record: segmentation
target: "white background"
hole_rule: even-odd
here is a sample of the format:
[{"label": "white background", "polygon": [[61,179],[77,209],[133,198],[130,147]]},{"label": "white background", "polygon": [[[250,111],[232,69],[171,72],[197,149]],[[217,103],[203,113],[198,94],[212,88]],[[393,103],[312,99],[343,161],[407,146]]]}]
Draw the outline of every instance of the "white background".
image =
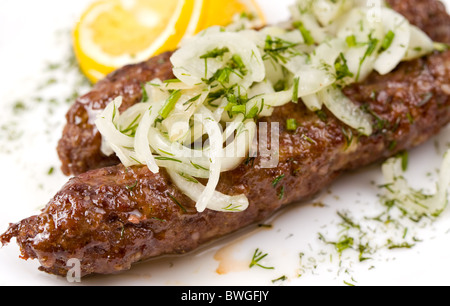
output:
[{"label": "white background", "polygon": [[[374,217],[384,211],[377,196],[380,191],[375,185],[382,183],[379,164],[344,176],[316,199],[326,206],[318,207],[308,203],[292,205],[266,222],[272,225],[271,229],[252,227],[182,258],[168,258],[136,265],[133,269],[120,275],[91,277],[82,280],[81,285],[135,285],[347,285],[450,285],[450,213],[448,209],[437,221],[409,225],[407,238],[417,237],[420,241],[413,248],[390,250],[383,248],[374,253],[371,260],[360,263],[356,251],[347,250],[340,259],[332,247],[318,240],[318,232],[329,238],[337,237],[342,229],[337,211],[346,212],[363,225],[366,217]],[[0,101],[3,111],[0,115],[0,190],[2,197],[0,204],[0,232],[6,230],[9,222],[16,222],[35,213],[48,202],[67,180],[59,171],[59,162],[55,148],[63,127],[65,113],[69,107],[68,103],[48,102],[53,97],[67,96],[73,89],[76,79],[73,75],[55,72],[59,83],[39,92],[35,89],[52,75],[46,69],[49,62],[60,62],[66,59],[70,44],[70,29],[90,0],[65,1],[49,0],[0,0]],[[66,279],[38,272],[38,261],[24,261],[18,258],[19,250],[14,241],[8,246],[0,249],[0,285],[67,285]],[[447,129],[434,139],[410,153],[410,167],[406,175],[416,187],[433,188],[436,170],[439,166],[450,135]],[[286,6],[294,1],[259,0],[267,15],[269,23],[285,20],[289,16]],[[247,268],[256,248],[268,254],[263,263],[276,269]],[[17,118],[12,115],[12,105],[19,100],[23,101],[27,110]],[[395,228],[381,226],[376,233],[376,237],[397,236]],[[21,132],[21,138],[9,140],[6,131]],[[33,100],[39,93],[47,102],[38,103]],[[224,265],[226,274],[217,273],[220,264]],[[282,276],[287,276],[285,281],[272,282]],[[52,175],[48,174],[49,168],[54,168]]]}]

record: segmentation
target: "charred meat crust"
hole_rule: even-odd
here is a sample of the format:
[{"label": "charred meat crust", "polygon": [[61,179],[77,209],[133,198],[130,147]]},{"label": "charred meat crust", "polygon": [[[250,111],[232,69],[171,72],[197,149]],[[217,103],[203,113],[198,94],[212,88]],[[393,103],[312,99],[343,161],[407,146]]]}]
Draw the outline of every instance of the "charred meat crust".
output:
[{"label": "charred meat crust", "polygon": [[[360,136],[346,127],[329,113],[320,116],[307,110],[302,103],[291,103],[276,109],[272,116],[264,119],[270,124],[274,122],[280,123],[280,163],[276,169],[262,169],[260,157],[246,162],[236,169],[222,174],[218,190],[227,194],[246,194],[251,204],[246,211],[239,213],[220,213],[208,210],[203,213],[196,213],[193,202],[177,189],[163,170],[157,175],[153,174],[145,167],[126,168],[120,165],[89,171],[71,179],[49,203],[40,216],[34,216],[12,225],[0,238],[1,244],[7,244],[14,236],[20,246],[23,259],[35,258],[40,261],[43,271],[64,276],[69,268],[65,265],[70,258],[81,259],[82,275],[113,273],[128,269],[135,262],[167,254],[181,254],[193,250],[202,244],[235,231],[248,225],[265,219],[286,204],[307,199],[323,188],[344,171],[354,169],[386,158],[398,152],[421,144],[435,134],[450,121],[450,51],[401,64],[394,72],[384,76],[373,73],[364,83],[353,85],[345,89],[345,94],[365,108],[373,117],[375,132],[371,137]],[[124,78],[140,66],[136,65],[125,68],[108,77],[103,93],[100,86],[91,94],[100,96],[103,104],[118,94],[127,93],[121,80],[112,91],[114,76]],[[286,117],[297,119],[301,123],[295,132],[286,130]],[[134,101],[139,101],[140,84],[138,79],[133,79]],[[447,26],[445,33],[450,32],[450,20],[444,10],[439,16]],[[436,1],[417,1],[439,8]],[[170,75],[165,69],[170,70],[168,66],[158,72],[162,75]],[[403,1],[391,1],[393,5],[403,6]],[[281,177],[276,185],[272,182]]]}]

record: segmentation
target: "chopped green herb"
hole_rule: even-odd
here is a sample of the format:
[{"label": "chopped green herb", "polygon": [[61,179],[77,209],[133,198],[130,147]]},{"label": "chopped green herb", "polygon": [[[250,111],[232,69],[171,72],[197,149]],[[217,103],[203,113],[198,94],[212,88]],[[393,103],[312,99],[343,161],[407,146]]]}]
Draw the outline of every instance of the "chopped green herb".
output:
[{"label": "chopped green herb", "polygon": [[143,83],[141,83],[142,97],[141,102],[146,103],[144,102],[148,102],[149,97],[145,87],[145,84]]},{"label": "chopped green herb", "polygon": [[121,133],[129,136],[134,137],[138,126],[139,126],[139,120],[141,116],[141,114],[138,114],[132,122],[125,128],[120,130]]},{"label": "chopped green herb", "polygon": [[386,120],[380,117],[376,112],[371,109],[369,104],[367,103],[366,103],[360,107],[365,112],[371,115],[375,118],[376,123],[375,124],[375,128],[379,130],[381,130],[385,128],[389,125],[389,122]]},{"label": "chopped green herb", "polygon": [[251,165],[252,167],[254,166],[254,162],[256,158],[254,157],[247,157],[245,161],[244,162],[244,163],[246,166]]},{"label": "chopped green herb", "polygon": [[321,121],[326,122],[328,118],[327,114],[322,110],[319,110],[315,112],[317,116],[318,116]]},{"label": "chopped green herb", "polygon": [[16,101],[13,106],[13,111],[15,115],[17,115],[21,113],[26,110],[26,107],[23,101]]},{"label": "chopped green herb", "polygon": [[182,104],[184,105],[188,105],[186,104],[192,103],[198,100],[201,96],[201,94],[198,95],[188,100],[184,103]]},{"label": "chopped green herb", "polygon": [[167,222],[167,220],[158,218],[156,217],[151,217],[151,219],[152,219],[163,222]]},{"label": "chopped green herb", "polygon": [[299,89],[300,78],[299,77],[295,77],[297,78],[294,78],[294,84],[293,91],[292,102],[297,103],[298,101],[298,97],[299,99],[298,95]]},{"label": "chopped green herb", "polygon": [[313,139],[309,137],[305,134],[303,134],[302,137],[304,139],[308,142],[314,145],[317,145],[317,142],[313,140]]},{"label": "chopped green herb", "polygon": [[175,156],[175,155],[171,153],[161,149],[158,149],[158,151],[162,152],[164,154],[171,156]]},{"label": "chopped green herb", "polygon": [[319,239],[323,241],[327,244],[334,245],[336,249],[336,250],[340,255],[347,249],[352,248],[354,243],[354,239],[353,238],[346,235],[344,235],[336,242],[331,242],[327,241],[323,235],[319,233]]},{"label": "chopped green herb", "polygon": [[143,165],[141,162],[132,156],[129,157],[139,165]]},{"label": "chopped green herb", "polygon": [[344,224],[349,227],[352,228],[360,229],[360,226],[357,224],[346,215],[345,213],[341,212],[338,211],[337,214],[343,221],[343,225]]},{"label": "chopped green herb", "polygon": [[47,173],[48,175],[52,175],[54,172],[54,167],[50,167]]},{"label": "chopped green herb", "polygon": [[280,282],[281,281],[285,281],[287,280],[287,276],[284,275],[276,279],[272,280],[272,283]]},{"label": "chopped green herb", "polygon": [[415,246],[415,244],[411,244],[406,242],[403,242],[399,244],[397,244],[393,243],[389,238],[388,243],[388,249],[398,249],[405,248],[409,249]]},{"label": "chopped green herb", "polygon": [[251,108],[249,112],[247,113],[245,118],[248,119],[252,119],[256,117],[260,112],[260,110],[255,104],[255,106]]},{"label": "chopped green herb", "polygon": [[253,255],[253,257],[249,266],[251,268],[255,266],[262,267],[260,268],[267,269],[274,269],[274,267],[269,267],[261,265],[259,262],[267,256],[268,256],[268,253],[264,254],[258,249],[256,249]]},{"label": "chopped green herb", "polygon": [[351,48],[357,46],[356,36],[355,35],[351,35],[346,37],[346,42],[348,46],[349,47]]},{"label": "chopped green herb", "polygon": [[366,59],[373,54],[376,49],[378,45],[379,41],[378,39],[372,37],[372,34],[369,35],[369,40],[367,44],[367,48],[365,53],[361,59],[360,60],[358,71],[356,78],[356,81],[359,81],[361,71],[362,67],[363,64]]},{"label": "chopped green herb", "polygon": [[435,42],[434,43],[434,49],[439,52],[443,52],[450,49],[450,44]]},{"label": "chopped green herb", "polygon": [[208,52],[201,56],[200,55],[200,59],[204,59],[221,57],[225,54],[231,51],[226,47],[223,48],[216,48]]},{"label": "chopped green herb", "polygon": [[231,114],[234,115],[238,114],[240,113],[245,114],[246,110],[246,106],[244,105],[235,105],[233,106],[232,106],[231,110]]},{"label": "chopped green herb", "polygon": [[244,63],[242,59],[238,54],[234,54],[232,57],[231,62],[231,68],[236,69],[243,75],[245,76],[247,73],[248,72]]},{"label": "chopped green herb", "polygon": [[165,84],[180,83],[181,83],[181,80],[177,79],[169,79],[162,82]]},{"label": "chopped green herb", "polygon": [[296,131],[298,127],[298,123],[297,123],[296,119],[294,119],[290,118],[292,119],[287,119],[286,124],[286,126],[287,130],[292,131]]},{"label": "chopped green herb", "polygon": [[190,182],[198,184],[200,182],[191,176],[187,174],[180,172],[182,173],[177,173],[181,176],[186,180]]},{"label": "chopped green herb", "polygon": [[351,286],[355,286],[355,285],[344,280],[345,281],[343,281],[345,285]]},{"label": "chopped green herb", "polygon": [[341,52],[338,58],[335,63],[336,76],[336,80],[338,81],[343,79],[347,77],[353,77],[354,75],[352,72],[351,73],[347,64],[347,60],[342,52]]},{"label": "chopped green herb", "polygon": [[391,45],[395,37],[395,34],[391,29],[386,35],[384,38],[380,48],[379,53],[381,53],[387,50]]},{"label": "chopped green herb", "polygon": [[182,211],[186,213],[187,212],[186,208],[182,206],[178,200],[171,194],[168,192],[165,193],[170,197],[172,201],[180,207]]},{"label": "chopped green herb", "polygon": [[133,191],[136,186],[137,186],[138,182],[138,180],[137,180],[131,185],[127,185],[126,188],[127,190],[132,191]]},{"label": "chopped green herb", "polygon": [[301,21],[294,22],[294,27],[298,29],[301,33],[306,44],[308,45],[312,45],[316,42],[311,34],[311,33],[304,25]]},{"label": "chopped green herb", "polygon": [[397,156],[399,158],[401,158],[402,171],[407,171],[409,162],[409,155],[408,151],[402,151],[404,152],[400,152]]},{"label": "chopped green herb", "polygon": [[174,158],[169,157],[165,157],[159,156],[154,158],[156,159],[154,160],[167,161],[173,161],[178,163],[182,163],[182,161]]},{"label": "chopped green herb", "polygon": [[393,140],[395,141],[391,141],[388,147],[388,148],[390,151],[394,151],[397,146],[398,142],[397,144],[397,141]]},{"label": "chopped green herb", "polygon": [[276,92],[278,92],[283,91],[288,89],[287,79],[281,79],[276,82],[273,87]]},{"label": "chopped green herb", "polygon": [[198,169],[198,170],[202,169],[201,170],[209,171],[210,170],[206,168],[194,163],[191,161],[190,160],[191,165],[195,167],[194,168]]},{"label": "chopped green herb", "polygon": [[242,211],[242,205],[237,205],[229,204],[229,205],[223,208],[222,209],[226,211],[233,212],[238,212]]},{"label": "chopped green herb", "polygon": [[173,91],[167,100],[165,104],[159,113],[163,119],[166,119],[175,106],[176,102],[177,103],[181,96],[181,90],[177,90]]},{"label": "chopped green herb", "polygon": [[280,199],[281,201],[284,197],[285,191],[285,186],[282,186],[278,194],[279,201]]},{"label": "chopped green herb", "polygon": [[350,147],[350,146],[353,141],[354,135],[353,137],[353,132],[351,128],[346,128],[342,127],[342,132],[346,141],[345,151],[346,150]]},{"label": "chopped green herb", "polygon": [[266,38],[265,43],[263,60],[270,59],[276,63],[279,62],[286,64],[289,58],[300,55],[299,51],[294,48],[299,44],[291,42],[278,38],[272,38],[269,34]]},{"label": "chopped green herb", "polygon": [[276,188],[278,184],[285,176],[284,174],[283,174],[279,176],[272,181],[272,185],[275,189]]}]

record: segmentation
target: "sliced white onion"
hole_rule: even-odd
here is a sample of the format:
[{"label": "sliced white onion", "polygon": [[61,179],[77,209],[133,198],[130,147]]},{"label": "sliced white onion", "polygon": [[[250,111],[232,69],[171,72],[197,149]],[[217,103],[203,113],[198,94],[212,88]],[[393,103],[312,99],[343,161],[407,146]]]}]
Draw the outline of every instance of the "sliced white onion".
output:
[{"label": "sliced white onion", "polygon": [[335,82],[336,78],[334,65],[336,60],[345,49],[345,43],[340,39],[333,39],[324,42],[317,47],[309,58],[302,56],[298,56],[291,58],[285,66],[290,71],[295,75],[294,79],[298,78],[297,98],[308,96],[314,94]]},{"label": "sliced white onion", "polygon": [[245,123],[241,123],[240,127],[237,130],[237,134],[234,140],[230,143],[223,149],[223,153],[221,159],[221,171],[224,172],[233,170],[239,166],[245,159],[256,134],[256,124],[253,120],[249,120]]},{"label": "sliced white onion", "polygon": [[[226,66],[232,55],[236,54],[240,56],[244,64],[247,71],[246,75],[236,76],[234,73],[229,76],[246,89],[255,82],[259,82],[263,80],[265,76],[265,70],[260,52],[255,43],[236,33],[226,32],[219,32],[212,35],[205,34],[197,36],[195,40],[190,41],[172,55],[171,60],[174,67],[173,72],[178,79],[191,86],[201,83],[204,78],[209,79],[220,69]],[[228,48],[229,52],[215,58],[207,58],[207,67],[205,67],[205,60],[200,57],[211,51],[224,48]]]},{"label": "sliced white onion", "polygon": [[134,147],[134,138],[124,134],[119,131],[116,124],[117,118],[120,116],[119,109],[122,103],[122,98],[123,97],[119,96],[106,106],[106,107],[97,117],[95,123],[99,131],[106,140],[106,141],[119,147]]},{"label": "sliced white onion", "polygon": [[[355,39],[356,45],[348,48],[344,53],[349,71],[353,74],[353,81],[357,82],[365,79],[373,70],[374,64],[378,57],[378,51],[385,34],[382,24],[371,19],[369,15],[369,10],[360,8],[356,8],[342,16],[336,26],[338,26],[337,37],[344,41],[353,36]],[[372,52],[368,52],[372,46],[373,48]]]},{"label": "sliced white onion", "polygon": [[291,6],[290,9],[291,14],[294,21],[301,21],[306,29],[308,30],[310,34],[313,38],[316,43],[321,43],[326,39],[327,35],[326,29],[322,27],[314,14],[312,10],[311,1],[297,1],[296,5]]},{"label": "sliced white onion", "polygon": [[110,143],[105,139],[107,138],[102,137],[102,140],[100,149],[102,153],[106,156],[110,156],[114,154],[115,153],[113,148],[112,148]]},{"label": "sliced white onion", "polygon": [[256,84],[248,90],[248,94],[251,99],[247,103],[247,112],[249,112],[253,107],[257,107],[260,112],[258,116],[263,117],[271,116],[273,112],[273,105],[283,105],[289,102],[292,98],[292,90],[283,91],[279,92],[275,92],[272,83],[268,80],[264,81]]},{"label": "sliced white onion", "polygon": [[448,188],[450,185],[450,149],[445,155],[440,170],[440,175],[437,184],[437,189],[435,194],[431,195],[424,194],[421,190],[417,190],[409,186],[408,181],[403,177],[402,162],[402,158],[392,158],[386,161],[382,166],[382,170],[386,185],[384,196],[389,200],[394,202],[398,206],[411,214],[419,217],[424,215],[429,216],[438,216],[446,207],[448,203]]},{"label": "sliced white onion", "polygon": [[[211,196],[207,208],[209,209],[222,212],[240,212],[245,210],[248,208],[249,204],[247,197],[245,195],[229,196],[224,194],[217,191],[214,191]],[[181,191],[195,202],[199,202],[205,192],[206,187],[198,182],[193,182],[190,180],[188,180],[179,174],[175,170],[168,169],[168,173],[175,184]]]},{"label": "sliced white onion", "polygon": [[264,46],[267,36],[267,35],[278,38],[284,41],[291,42],[297,44],[297,49],[304,48],[303,44],[304,42],[304,38],[299,30],[288,30],[284,28],[277,26],[268,26],[263,29],[258,33],[260,33],[259,46]]},{"label": "sliced white onion", "polygon": [[307,107],[309,110],[313,111],[317,111],[321,109],[323,104],[323,103],[319,98],[317,94],[310,94],[312,95],[307,95],[302,97],[303,102]]},{"label": "sliced white onion", "polygon": [[384,75],[392,71],[402,60],[404,58],[409,46],[411,34],[410,33],[410,25],[406,18],[393,10],[386,8],[381,8],[381,21],[384,26],[386,36],[389,33],[394,33],[394,37],[391,41],[390,45],[386,50],[379,54],[377,59],[374,64],[374,69],[382,75]]},{"label": "sliced white onion", "polygon": [[229,122],[227,122],[225,130],[223,133],[223,142],[225,143],[243,123],[243,122],[245,118],[244,114],[240,113],[241,114],[236,115],[233,121]]},{"label": "sliced white onion", "polygon": [[157,154],[164,155],[178,159],[188,163],[191,161],[195,164],[200,166],[204,168],[209,168],[209,162],[208,157],[205,152],[205,150],[195,149],[191,149],[183,145],[178,142],[172,142],[166,137],[157,129],[152,127],[149,131],[148,136],[150,146]]},{"label": "sliced white onion", "polygon": [[296,78],[298,78],[299,85],[298,86],[298,97],[308,96],[317,92],[334,83],[335,77],[332,71],[327,69],[330,67],[324,67],[323,69],[317,66],[311,66],[307,65],[296,74]]},{"label": "sliced white onion", "polygon": [[139,125],[143,113],[148,110],[150,104],[146,103],[137,103],[129,108],[125,111],[117,116],[115,121],[118,128],[120,130],[125,134],[129,134],[135,132],[135,127]]},{"label": "sliced white onion", "polygon": [[433,42],[430,37],[417,27],[413,25],[410,25],[410,41],[408,49],[402,61],[407,61],[415,59],[428,54],[433,51],[434,47]]},{"label": "sliced white onion", "polygon": [[122,164],[126,167],[129,167],[137,165],[143,165],[137,159],[134,151],[124,147],[113,145],[115,144],[110,144],[114,152],[120,160]]},{"label": "sliced white onion", "polygon": [[160,167],[166,168],[167,169],[171,169],[179,173],[182,173],[188,175],[193,178],[201,178],[205,179],[209,178],[210,174],[208,170],[203,169],[190,163],[186,163],[182,161],[179,161],[175,158],[169,158],[165,159],[160,157],[156,157],[156,164]]},{"label": "sliced white onion", "polygon": [[344,0],[332,0],[334,1],[326,0],[315,0],[312,7],[315,15],[318,20],[322,26],[327,26],[344,12],[347,5],[345,5],[352,1]]},{"label": "sliced white onion", "polygon": [[[165,119],[162,123],[163,127],[167,130],[169,139],[172,141],[183,141],[188,135],[190,127],[190,119],[196,111],[199,106],[203,104],[209,93],[209,89],[197,86],[188,90],[183,90],[180,98],[177,102],[169,117]],[[192,101],[193,98],[196,101]]]},{"label": "sliced white onion", "polygon": [[325,64],[333,67],[336,61],[340,54],[346,50],[346,43],[342,39],[334,38],[325,41],[318,46],[314,51],[312,57],[312,61],[316,66],[320,66]]},{"label": "sliced white onion", "polygon": [[153,80],[147,83],[144,87],[147,93],[148,97],[148,101],[161,101],[166,100],[169,96],[170,95],[168,91],[164,89],[164,83],[159,79],[153,79]]},{"label": "sliced white onion", "polygon": [[264,99],[264,104],[268,106],[274,107],[281,106],[288,103],[292,101],[293,97],[293,93],[292,88],[291,89],[283,91],[270,93],[264,95],[258,98],[258,100],[260,100]]},{"label": "sliced white onion", "polygon": [[368,136],[371,135],[373,130],[371,122],[371,117],[362,110],[347,97],[340,90],[331,86],[323,90],[318,93],[319,98],[323,103],[338,119],[346,124],[351,127],[357,130],[361,133]]},{"label": "sliced white onion", "polygon": [[199,212],[203,212],[207,207],[210,202],[220,178],[221,168],[221,162],[220,155],[222,151],[222,133],[219,126],[219,123],[212,118],[212,113],[205,107],[200,107],[199,113],[194,116],[195,120],[202,123],[207,133],[209,138],[211,155],[210,160],[210,176],[207,184],[204,190],[197,201],[196,207]]},{"label": "sliced white onion", "polygon": [[157,118],[159,109],[161,109],[163,103],[159,102],[147,111],[145,112],[138,128],[136,132],[134,146],[138,160],[147,165],[150,170],[154,173],[159,173],[159,168],[156,163],[152,153],[149,141],[149,134],[156,118]]}]

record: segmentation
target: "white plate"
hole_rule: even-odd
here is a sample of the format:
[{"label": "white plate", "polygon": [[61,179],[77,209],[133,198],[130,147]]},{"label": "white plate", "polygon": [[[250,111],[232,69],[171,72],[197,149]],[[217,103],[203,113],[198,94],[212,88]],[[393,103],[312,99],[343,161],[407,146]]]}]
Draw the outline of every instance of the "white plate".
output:
[{"label": "white plate", "polygon": [[[168,258],[136,265],[132,270],[114,276],[98,276],[82,279],[81,285],[317,285],[450,285],[450,213],[448,209],[435,223],[427,221],[418,224],[401,219],[400,223],[408,225],[407,231],[366,219],[376,217],[385,210],[377,196],[381,191],[376,185],[382,183],[380,167],[376,165],[342,177],[316,200],[326,205],[322,207],[308,203],[293,205],[266,222],[272,228],[252,227],[186,256],[175,258]],[[0,182],[2,198],[0,206],[0,231],[5,231],[9,222],[15,222],[38,212],[68,179],[59,172],[59,162],[55,149],[64,124],[64,116],[70,104],[63,101],[70,96],[79,79],[73,69],[66,73],[60,68],[48,70],[49,63],[66,63],[70,48],[70,30],[77,17],[90,1],[17,0],[0,2],[0,102],[2,106],[0,117]],[[391,238],[396,243],[407,241],[415,244],[413,248],[390,249],[383,247],[372,254],[371,259],[359,263],[357,251],[346,250],[340,259],[332,245],[328,245],[318,239],[320,233],[331,242],[344,233],[337,211],[346,213],[363,227],[369,227],[368,234],[381,241]],[[67,279],[49,275],[38,271],[39,262],[19,260],[19,249],[14,241],[8,246],[0,249],[0,285],[68,285]],[[410,166],[407,176],[415,186],[432,189],[443,153],[448,144],[450,129],[446,130],[424,145],[410,153]],[[286,7],[291,1],[260,0],[261,5],[268,14],[270,23],[285,19],[289,16]],[[256,249],[268,254],[261,263],[275,269],[249,268],[249,263]],[[28,108],[21,112],[19,100]],[[44,101],[38,102],[35,97],[42,97]],[[11,113],[16,103],[16,115]],[[77,87],[83,93],[85,87]],[[44,88],[36,91],[41,84]]]}]

